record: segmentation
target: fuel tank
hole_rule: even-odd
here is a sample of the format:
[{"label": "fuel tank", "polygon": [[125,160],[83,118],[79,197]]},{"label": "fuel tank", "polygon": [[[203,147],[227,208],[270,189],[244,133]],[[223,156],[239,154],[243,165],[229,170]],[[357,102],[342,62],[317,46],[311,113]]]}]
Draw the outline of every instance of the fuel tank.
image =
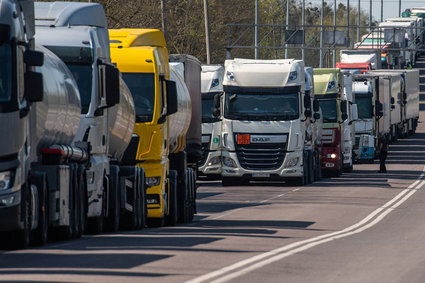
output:
[{"label": "fuel tank", "polygon": [[42,73],[43,77],[44,91],[43,101],[35,103],[31,106],[36,108],[36,130],[34,131],[37,148],[37,152],[43,148],[47,148],[55,144],[71,145],[76,134],[80,123],[80,114],[81,110],[80,97],[77,85],[71,73],[64,63],[53,53],[40,45],[37,45],[35,49],[44,53],[44,65],[36,68],[36,71]]},{"label": "fuel tank", "polygon": [[135,108],[133,99],[131,93],[129,89],[122,78],[120,78],[120,102],[114,106],[109,109],[108,118],[108,123],[110,135],[109,140],[109,155],[115,158],[120,162],[126,149],[130,142],[134,128],[135,120]]}]

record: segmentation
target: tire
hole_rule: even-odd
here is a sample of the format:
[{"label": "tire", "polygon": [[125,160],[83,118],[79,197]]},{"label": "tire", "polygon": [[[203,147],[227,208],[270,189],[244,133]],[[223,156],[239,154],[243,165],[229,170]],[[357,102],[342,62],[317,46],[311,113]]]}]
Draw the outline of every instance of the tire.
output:
[{"label": "tire", "polygon": [[90,217],[88,218],[87,223],[87,233],[92,235],[96,235],[101,233],[103,230],[104,217],[101,215],[102,216]]},{"label": "tire", "polygon": [[[137,229],[140,222],[139,219],[140,209],[138,203],[138,191],[139,187],[138,182],[139,181],[137,176],[139,171],[137,167],[127,166],[122,166],[120,169],[120,181],[121,187],[120,191],[124,194],[126,194],[126,198],[127,202],[131,205],[133,211],[125,210],[120,220],[120,229],[127,230],[133,230]],[[132,187],[127,189],[126,179],[130,180],[132,183]]]},{"label": "tire", "polygon": [[186,219],[186,223],[189,223],[193,221],[195,210],[195,204],[196,200],[195,196],[196,184],[196,179],[195,172],[192,168],[188,168],[188,172],[187,174],[189,178],[188,181],[188,198],[186,202],[186,213],[187,217]]},{"label": "tire", "polygon": [[108,215],[105,219],[104,227],[105,231],[110,232],[114,232],[118,231],[120,223],[120,194],[119,171],[119,166],[110,166],[110,184],[108,194],[109,195],[108,200]]},{"label": "tire", "polygon": [[87,194],[86,184],[85,171],[85,167],[83,166],[79,166],[78,170],[79,192],[79,202],[80,212],[78,216],[79,218],[79,231],[81,235],[80,236],[84,234],[85,232],[87,220],[87,211],[88,207]]},{"label": "tire", "polygon": [[21,211],[22,215],[21,215],[24,228],[21,230],[11,232],[8,236],[6,240],[11,242],[6,247],[6,249],[25,249],[30,246],[31,226],[32,221],[31,208],[31,196],[29,188],[27,183],[22,186],[21,191]]},{"label": "tire", "polygon": [[33,179],[32,177],[32,182],[37,188],[39,202],[38,206],[38,224],[36,230],[31,232],[31,245],[41,246],[47,243],[48,237],[49,221],[48,198],[48,193],[47,178],[45,173],[34,172]]},{"label": "tire", "polygon": [[169,204],[168,215],[166,215],[165,220],[165,224],[168,226],[174,226],[177,224],[178,218],[178,204],[177,200],[178,200],[177,179],[177,171],[174,170],[170,170],[169,175],[169,187],[168,194]]},{"label": "tire", "polygon": [[139,194],[140,192],[139,198],[140,218],[140,225],[139,229],[144,229],[146,225],[147,212],[146,197],[145,175],[143,168],[139,168],[139,189],[140,187]]}]

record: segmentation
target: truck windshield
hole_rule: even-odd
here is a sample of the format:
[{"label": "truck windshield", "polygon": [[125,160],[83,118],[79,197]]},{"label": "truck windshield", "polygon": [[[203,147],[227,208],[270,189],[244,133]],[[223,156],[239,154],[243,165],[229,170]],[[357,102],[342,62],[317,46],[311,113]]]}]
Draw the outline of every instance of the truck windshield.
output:
[{"label": "truck windshield", "polygon": [[206,93],[202,94],[202,123],[212,123],[220,121],[220,118],[213,115],[214,106],[214,96],[219,93]]},{"label": "truck windshield", "polygon": [[334,123],[338,121],[337,108],[337,100],[335,99],[325,99],[323,100],[318,100],[320,101],[320,105],[322,112],[323,118],[323,122],[326,123]]},{"label": "truck windshield", "polygon": [[76,64],[68,63],[67,65],[74,77],[77,83],[79,90],[81,101],[81,114],[87,114],[88,112],[91,101],[92,85],[92,66],[84,64]]},{"label": "truck windshield", "polygon": [[11,96],[12,72],[12,47],[8,44],[2,44],[0,47],[0,63],[1,61],[0,70],[0,102],[7,102],[11,100]]},{"label": "truck windshield", "polygon": [[140,123],[144,122],[148,122],[152,121],[154,109],[154,102],[155,104],[154,95],[155,88],[154,73],[123,73],[123,78],[125,82],[129,88],[132,94],[134,100],[136,115],[136,122]]},{"label": "truck windshield", "polygon": [[356,102],[358,106],[358,117],[361,119],[371,119],[373,116],[372,97],[360,97],[356,96]]},{"label": "truck windshield", "polygon": [[282,94],[277,94],[251,93],[247,94],[225,93],[225,117],[229,119],[242,120],[270,120],[274,121],[285,120],[296,120],[299,116],[299,97],[298,93]]}]

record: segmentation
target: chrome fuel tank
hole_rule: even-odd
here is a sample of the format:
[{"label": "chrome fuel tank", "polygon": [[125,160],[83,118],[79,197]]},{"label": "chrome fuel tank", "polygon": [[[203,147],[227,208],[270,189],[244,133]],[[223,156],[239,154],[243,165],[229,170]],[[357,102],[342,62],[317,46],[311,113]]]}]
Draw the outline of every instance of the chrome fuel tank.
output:
[{"label": "chrome fuel tank", "polygon": [[120,102],[108,110],[108,123],[110,135],[109,140],[109,155],[115,158],[120,161],[127,147],[130,142],[132,134],[134,129],[135,119],[135,108],[133,99],[131,93],[129,89],[122,78],[120,78]]},{"label": "chrome fuel tank", "polygon": [[44,53],[44,66],[36,68],[36,71],[42,73],[43,77],[44,91],[43,101],[34,104],[33,107],[36,107],[36,124],[35,139],[38,151],[42,148],[46,148],[54,144],[60,144],[71,145],[76,134],[80,123],[80,114],[81,110],[80,97],[77,85],[71,73],[64,63],[55,55],[51,51],[39,45],[35,49]]}]

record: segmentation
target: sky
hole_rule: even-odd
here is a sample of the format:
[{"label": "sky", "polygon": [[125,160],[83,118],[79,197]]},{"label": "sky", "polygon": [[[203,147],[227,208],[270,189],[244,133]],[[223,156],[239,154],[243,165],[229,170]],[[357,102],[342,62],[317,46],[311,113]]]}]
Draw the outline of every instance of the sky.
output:
[{"label": "sky", "polygon": [[[383,17],[384,19],[392,17],[399,17],[399,0],[383,0],[383,11],[384,9]],[[406,8],[421,7],[425,7],[425,0],[401,0],[401,11],[403,12]],[[381,17],[381,0],[372,0],[372,15],[375,20],[380,21]],[[370,0],[360,0],[361,9],[369,14],[370,4]],[[358,0],[350,0],[350,6],[358,7]],[[337,2],[343,3],[347,6],[347,0],[338,0]],[[327,0],[326,2],[330,4],[333,3],[333,0]],[[320,0],[313,0],[312,3],[321,2]]]}]

